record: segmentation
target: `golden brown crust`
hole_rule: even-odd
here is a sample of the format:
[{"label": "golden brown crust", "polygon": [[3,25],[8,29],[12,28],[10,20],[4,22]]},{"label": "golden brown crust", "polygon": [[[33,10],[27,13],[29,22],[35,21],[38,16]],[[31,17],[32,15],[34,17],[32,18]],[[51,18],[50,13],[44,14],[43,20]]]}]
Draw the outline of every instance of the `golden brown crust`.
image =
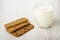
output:
[{"label": "golden brown crust", "polygon": [[22,19],[19,19],[10,23],[6,24],[5,25],[6,28],[8,28],[15,25],[28,21],[28,19],[24,18],[20,18]]},{"label": "golden brown crust", "polygon": [[34,28],[34,26],[30,24],[30,25],[27,26],[21,29],[17,30],[17,31],[12,33],[12,35],[16,36],[17,37],[21,36],[22,35],[27,32],[33,28]]},{"label": "golden brown crust", "polygon": [[31,23],[28,22],[25,22],[16,26],[12,26],[11,28],[5,30],[7,30],[7,32],[13,32],[17,30],[22,28],[27,25]]},{"label": "golden brown crust", "polygon": [[27,32],[33,28],[35,27],[31,24],[30,23],[29,21],[28,23],[28,19],[24,18],[20,18],[22,19],[19,19],[13,22],[6,24],[5,25],[6,31],[15,36],[18,37],[22,35]]}]

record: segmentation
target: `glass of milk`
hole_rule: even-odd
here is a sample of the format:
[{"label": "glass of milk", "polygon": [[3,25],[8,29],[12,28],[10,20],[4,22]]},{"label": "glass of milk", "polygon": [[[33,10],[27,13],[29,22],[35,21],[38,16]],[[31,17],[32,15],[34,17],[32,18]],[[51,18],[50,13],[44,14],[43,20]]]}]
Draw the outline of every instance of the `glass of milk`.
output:
[{"label": "glass of milk", "polygon": [[35,15],[36,21],[38,25],[38,26],[44,28],[42,27],[47,28],[48,28],[52,25],[54,16],[54,11],[52,6],[50,5],[40,5],[36,7],[35,10]]}]

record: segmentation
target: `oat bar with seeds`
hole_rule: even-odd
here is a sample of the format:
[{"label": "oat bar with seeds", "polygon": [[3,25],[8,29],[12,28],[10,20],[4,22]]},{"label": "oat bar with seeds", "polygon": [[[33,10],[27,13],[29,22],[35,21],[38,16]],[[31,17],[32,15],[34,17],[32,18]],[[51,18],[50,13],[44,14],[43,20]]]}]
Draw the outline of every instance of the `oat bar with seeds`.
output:
[{"label": "oat bar with seeds", "polygon": [[33,28],[35,27],[31,24],[27,26],[21,29],[20,29],[15,32],[11,33],[13,35],[17,37],[21,36],[22,35],[27,32]]},{"label": "oat bar with seeds", "polygon": [[10,32],[10,33],[22,28],[25,26],[31,24],[29,22],[25,22],[16,26],[12,26],[11,28],[5,30],[8,32]]},{"label": "oat bar with seeds", "polygon": [[24,18],[20,18],[22,19],[19,19],[10,23],[6,24],[5,25],[6,28],[8,28],[15,25],[28,21],[28,19]]}]

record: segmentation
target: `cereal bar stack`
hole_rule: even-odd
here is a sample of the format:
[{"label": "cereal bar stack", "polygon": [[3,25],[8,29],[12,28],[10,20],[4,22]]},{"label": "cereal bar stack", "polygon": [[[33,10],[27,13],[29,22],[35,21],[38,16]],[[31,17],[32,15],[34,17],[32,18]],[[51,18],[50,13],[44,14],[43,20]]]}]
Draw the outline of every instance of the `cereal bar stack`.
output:
[{"label": "cereal bar stack", "polygon": [[18,37],[22,35],[27,32],[33,28],[35,27],[31,24],[30,23],[28,20],[29,19],[24,18],[20,18],[22,19],[19,19],[10,23],[6,24],[5,25],[6,31],[13,35],[14,36]]}]

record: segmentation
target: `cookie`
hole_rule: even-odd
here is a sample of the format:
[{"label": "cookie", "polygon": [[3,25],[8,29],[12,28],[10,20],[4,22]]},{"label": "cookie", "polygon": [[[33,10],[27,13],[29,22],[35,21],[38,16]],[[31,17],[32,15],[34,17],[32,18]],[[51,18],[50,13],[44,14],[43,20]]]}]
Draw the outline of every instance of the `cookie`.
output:
[{"label": "cookie", "polygon": [[5,30],[8,32],[13,32],[24,27],[25,26],[31,24],[29,22],[25,22],[23,23],[22,23],[16,26],[12,26],[11,28]]},{"label": "cookie", "polygon": [[11,22],[7,24],[5,24],[5,26],[8,30],[9,27],[17,25],[24,22],[28,21],[28,19],[24,18],[20,18],[22,19],[19,19],[15,21]]},{"label": "cookie", "polygon": [[35,27],[31,24],[29,24],[29,25],[23,28],[16,31],[12,33],[11,34],[17,37],[21,36],[22,35],[30,30],[34,28]]},{"label": "cookie", "polygon": [[13,35],[13,36],[18,37],[22,35],[27,32],[33,28],[35,27],[31,24],[30,23],[27,18],[22,18],[20,19],[19,19],[15,21],[11,22],[7,24],[5,24],[6,31]]}]

